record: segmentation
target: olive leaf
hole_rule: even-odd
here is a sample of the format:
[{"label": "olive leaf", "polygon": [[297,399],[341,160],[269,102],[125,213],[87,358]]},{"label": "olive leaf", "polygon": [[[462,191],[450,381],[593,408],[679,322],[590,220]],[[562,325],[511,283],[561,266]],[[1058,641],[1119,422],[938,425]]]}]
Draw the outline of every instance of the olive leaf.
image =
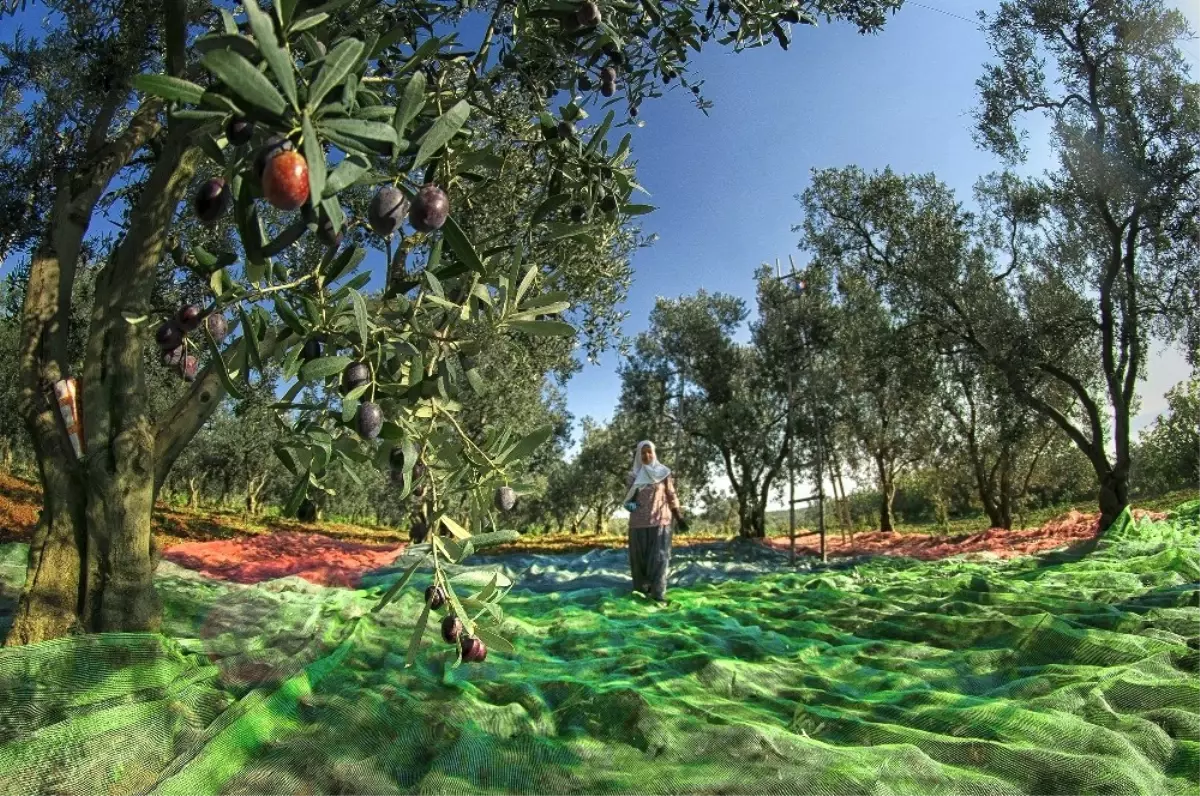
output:
[{"label": "olive leaf", "polygon": [[202,57],[201,64],[243,99],[255,106],[276,115],[282,115],[288,107],[285,99],[264,75],[257,70],[246,58],[230,50],[213,50]]},{"label": "olive leaf", "polygon": [[359,291],[351,288],[350,293],[353,304],[353,308],[357,329],[362,343],[365,347],[369,339],[368,313],[365,300]]},{"label": "olive leaf", "polygon": [[456,537],[462,539],[468,539],[472,536],[468,531],[448,516],[442,515],[441,520],[442,524]]},{"label": "olive leaf", "polygon": [[398,142],[398,136],[393,126],[382,122],[370,121],[358,119],[323,119],[321,125],[324,129],[362,140],[367,141],[377,141],[395,144]]},{"label": "olive leaf", "polygon": [[498,463],[502,464],[525,459],[553,436],[554,430],[553,426],[547,425],[535,430],[521,439],[507,450],[501,453]]},{"label": "olive leaf", "polygon": [[477,273],[485,272],[485,266],[473,244],[457,222],[453,217],[447,217],[446,221],[442,228],[442,233],[445,240],[450,246],[456,256],[468,269]]},{"label": "olive leaf", "polygon": [[256,40],[260,52],[282,89],[285,96],[293,108],[299,110],[293,65],[287,53],[278,43],[275,27],[269,15],[260,9],[256,0],[251,0],[244,3],[250,26]]},{"label": "olive leaf", "polygon": [[403,137],[412,121],[416,118],[424,106],[425,102],[425,96],[426,78],[423,72],[416,72],[406,85],[394,117],[394,127],[398,136]]},{"label": "olive leaf", "polygon": [[348,37],[338,44],[325,58],[320,71],[309,90],[308,105],[310,109],[316,108],[331,90],[342,83],[348,74],[360,64],[365,43]]},{"label": "olive leaf", "polygon": [[308,168],[308,176],[310,192],[310,200],[314,206],[319,203],[325,189],[326,173],[326,166],[325,155],[313,125],[309,112],[305,110],[302,119],[302,127],[304,155]]},{"label": "olive leaf", "polygon": [[165,75],[153,74],[139,74],[133,78],[133,87],[139,91],[171,101],[178,101],[190,104],[199,104],[204,94],[204,89],[200,86],[182,79]]},{"label": "olive leaf", "polygon": [[425,163],[454,137],[466,122],[470,115],[471,107],[465,100],[461,100],[439,117],[420,140],[420,145],[412,169],[418,168]]},{"label": "olive leaf", "polygon": [[359,155],[351,154],[344,158],[328,177],[325,182],[324,196],[328,197],[333,196],[352,184],[361,176],[368,171],[370,167],[366,159]]},{"label": "olive leaf", "polygon": [[361,247],[354,245],[346,248],[331,262],[324,276],[324,280],[326,284],[334,282],[345,272],[352,269],[366,254],[365,250]]},{"label": "olive leaf", "polygon": [[509,653],[515,652],[515,649],[510,642],[497,634],[483,627],[476,625],[475,630],[475,636],[488,647],[498,652]]},{"label": "olive leaf", "polygon": [[572,336],[576,334],[576,329],[569,324],[561,321],[551,321],[511,320],[506,322],[507,326],[532,336],[545,337]]},{"label": "olive leaf", "polygon": [[388,590],[383,596],[380,601],[372,610],[373,613],[377,613],[389,603],[409,581],[417,568],[428,560],[428,556],[423,556],[409,567],[404,573]]},{"label": "olive leaf", "polygon": [[[219,379],[228,394],[239,401],[243,396],[235,384],[227,368],[220,350],[207,325],[203,324],[204,336],[211,355],[211,364],[215,365]],[[237,346],[245,344],[240,340],[230,349],[235,352]]]},{"label": "olive leaf", "polygon": [[293,17],[295,11],[298,4],[299,0],[273,0],[273,4],[275,9],[280,26],[286,30]]},{"label": "olive leaf", "polygon": [[353,360],[346,356],[327,356],[311,360],[301,367],[299,376],[301,381],[306,382],[318,381],[341,373]]},{"label": "olive leaf", "polygon": [[293,32],[301,32],[317,26],[323,23],[329,18],[329,14],[322,12],[306,15],[296,20],[290,29]]},{"label": "olive leaf", "polygon": [[277,313],[287,326],[300,337],[304,337],[309,331],[284,297],[278,295],[274,300],[274,306]]},{"label": "olive leaf", "polygon": [[430,611],[430,604],[427,602],[415,626],[407,653],[405,665],[406,668],[411,667],[415,662],[416,658],[427,624]]}]

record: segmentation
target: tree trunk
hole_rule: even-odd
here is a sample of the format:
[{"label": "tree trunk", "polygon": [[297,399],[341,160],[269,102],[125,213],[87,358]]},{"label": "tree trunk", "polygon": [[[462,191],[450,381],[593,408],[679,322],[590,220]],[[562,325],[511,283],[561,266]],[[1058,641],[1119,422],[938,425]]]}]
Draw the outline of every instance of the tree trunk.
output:
[{"label": "tree trunk", "polygon": [[765,507],[753,496],[748,497],[738,494],[738,512],[739,534],[742,538],[753,539],[765,538]]},{"label": "tree trunk", "polygon": [[1000,524],[995,526],[1006,530],[1011,530],[1013,522],[1013,501],[1014,493],[1012,473],[1014,462],[1010,446],[1005,446],[1000,452],[999,479],[997,494],[997,517]]},{"label": "tree trunk", "polygon": [[[74,630],[96,631],[111,617],[128,629],[148,629],[154,625],[143,616],[146,601],[127,588],[128,546],[108,537],[125,529],[129,509],[141,510],[137,490],[125,497],[126,481],[93,477],[105,461],[124,456],[128,439],[121,439],[112,450],[101,444],[84,447],[91,454],[83,463],[76,460],[51,393],[54,383],[70,374],[67,341],[72,290],[83,240],[98,200],[113,177],[158,130],[157,116],[161,105],[158,101],[144,103],[124,133],[113,141],[105,140],[110,123],[127,98],[123,91],[114,90],[96,117],[84,154],[86,167],[72,172],[58,166],[55,173],[56,199],[44,234],[33,256],[23,309],[19,364],[21,380],[20,409],[34,446],[43,494],[43,510],[30,551],[26,579],[6,645],[29,644],[60,637]],[[122,606],[135,612],[127,619],[101,608],[105,605]],[[105,427],[110,419],[101,414],[92,419]],[[84,417],[84,434],[95,431]],[[148,531],[151,501],[146,508],[145,525]],[[85,395],[79,411],[86,413],[88,403]],[[120,323],[127,331],[134,328],[121,317]],[[104,301],[98,297],[98,312],[103,310]],[[151,558],[147,533],[146,560]],[[153,470],[148,474],[153,493]]]},{"label": "tree trunk", "polygon": [[1128,505],[1128,473],[1115,469],[1100,474],[1099,502],[1101,513],[1099,528],[1101,535],[1113,524]]},{"label": "tree trunk", "polygon": [[851,541],[853,543],[854,523],[849,498],[845,490],[840,463],[834,471],[835,478],[837,489],[840,493],[840,509],[844,519],[845,527],[849,530]]},{"label": "tree trunk", "polygon": [[86,502],[78,471],[67,465],[64,458],[38,455],[44,503],[33,536],[29,553],[29,564],[12,627],[5,641],[6,646],[29,644],[60,637],[83,629],[80,622],[82,614],[81,583],[83,557],[87,540],[85,508]]},{"label": "tree trunk", "polygon": [[989,528],[1004,528],[1003,521],[998,503],[995,485],[995,478],[996,468],[1002,466],[1003,455],[998,459],[990,474],[987,470],[984,456],[979,449],[972,433],[968,440],[968,449],[972,465],[972,471],[975,478],[977,491],[983,509],[989,520]]},{"label": "tree trunk", "polygon": [[879,474],[880,498],[880,532],[894,532],[892,505],[895,492],[895,484],[890,469],[881,457],[877,457],[876,461]]},{"label": "tree trunk", "polygon": [[188,507],[194,509],[199,507],[200,478],[196,476],[192,476],[187,480],[189,494],[188,499]]},{"label": "tree trunk", "polygon": [[260,495],[266,484],[268,479],[267,473],[256,477],[251,475],[247,482],[246,509],[248,516],[257,516],[261,511],[261,506],[259,500]]},{"label": "tree trunk", "polygon": [[159,429],[148,411],[142,367],[142,329],[126,322],[125,315],[147,315],[150,291],[173,215],[193,172],[196,156],[188,153],[186,129],[167,135],[155,166],[130,213],[129,227],[99,279],[81,381],[85,460],[76,462],[47,391],[55,380],[66,376],[65,327],[79,248],[99,195],[110,179],[157,129],[158,102],[142,107],[127,132],[99,153],[95,171],[72,183],[60,176],[61,195],[33,263],[23,316],[21,362],[23,415],[34,439],[43,489],[44,508],[8,645],[36,643],[72,632],[155,631],[161,626],[161,606],[152,583],[158,555],[151,534],[151,518],[157,493],[182,445],[194,435],[220,398],[216,375],[207,371],[169,415],[172,422]]}]

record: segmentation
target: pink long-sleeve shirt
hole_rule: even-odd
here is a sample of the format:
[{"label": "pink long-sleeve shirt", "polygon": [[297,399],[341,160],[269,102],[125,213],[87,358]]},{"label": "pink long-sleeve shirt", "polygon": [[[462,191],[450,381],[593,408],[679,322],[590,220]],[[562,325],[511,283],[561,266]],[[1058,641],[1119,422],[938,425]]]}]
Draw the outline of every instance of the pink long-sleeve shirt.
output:
[{"label": "pink long-sleeve shirt", "polygon": [[[674,513],[680,511],[680,505],[674,488],[674,476],[670,476],[656,484],[639,487],[634,496],[638,504],[637,509],[629,516],[629,528],[639,528],[669,526],[672,522]],[[634,476],[627,477],[626,486],[627,492],[634,480]]]}]

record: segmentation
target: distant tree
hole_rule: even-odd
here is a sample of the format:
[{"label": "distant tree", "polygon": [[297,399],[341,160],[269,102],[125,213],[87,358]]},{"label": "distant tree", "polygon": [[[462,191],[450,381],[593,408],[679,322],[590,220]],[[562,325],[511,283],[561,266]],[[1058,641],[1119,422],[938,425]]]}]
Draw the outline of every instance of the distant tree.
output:
[{"label": "distant tree", "polygon": [[732,337],[748,315],[742,299],[702,291],[696,295],[677,299],[659,299],[651,314],[649,330],[636,338],[633,354],[622,369],[622,410],[631,416],[631,426],[671,451],[670,465],[682,473],[693,486],[703,486],[711,472],[723,470],[738,501],[739,533],[745,537],[764,537],[766,506],[776,479],[780,477],[787,452],[785,401],[770,382],[768,366],[755,346],[736,343]]},{"label": "distant tree", "polygon": [[[1102,521],[1106,527],[1128,503],[1131,415],[1151,333],[1196,341],[1200,286],[1200,90],[1178,45],[1192,34],[1182,13],[1157,0],[1112,0],[1103,3],[1054,0],[1007,1],[987,23],[995,60],[980,81],[979,135],[983,146],[1013,162],[1024,158],[1023,133],[1014,123],[1018,114],[1041,112],[1052,124],[1052,143],[1061,167],[1038,186],[1041,198],[1022,190],[1007,196],[1008,239],[1028,235],[1035,258],[1011,244],[1001,275],[1016,277],[1026,298],[1021,320],[1004,335],[976,339],[995,361],[1008,363],[1013,383],[1025,384],[1021,374],[1033,371],[1060,382],[1084,409],[1089,421],[1079,425],[1052,404],[1022,391],[1023,400],[1055,421],[1091,461],[1099,480]],[[1104,399],[1098,400],[1088,385],[1092,366],[1082,371],[1056,357],[1028,324],[1057,319],[1059,335],[1076,337],[1095,350]],[[1056,83],[1050,85],[1042,62],[1048,56],[1056,67]],[[1105,434],[1101,415],[1112,413],[1111,437]]]},{"label": "distant tree", "polygon": [[574,462],[575,476],[579,483],[579,497],[591,513],[594,532],[599,533],[606,531],[611,514],[620,506],[627,491],[626,480],[632,461],[633,445],[625,435],[619,423],[600,424],[589,418],[583,418],[580,450]]},{"label": "distant tree", "polygon": [[1194,376],[1173,386],[1166,395],[1168,404],[1166,412],[1160,414],[1150,426],[1142,432],[1132,453],[1131,485],[1136,494],[1146,496],[1158,495],[1177,489],[1196,488],[1200,483],[1200,379]]},{"label": "distant tree", "polygon": [[779,480],[776,492],[786,502],[790,494],[787,468],[793,468],[796,485],[821,481],[828,485],[828,520],[847,525],[842,491],[842,473],[858,471],[861,460],[859,446],[851,425],[842,421],[849,405],[835,343],[837,329],[841,321],[832,270],[815,261],[794,272],[789,258],[789,273],[764,265],[757,273],[758,318],[751,326],[752,341],[765,361],[771,389],[792,405],[788,450],[784,476]]}]

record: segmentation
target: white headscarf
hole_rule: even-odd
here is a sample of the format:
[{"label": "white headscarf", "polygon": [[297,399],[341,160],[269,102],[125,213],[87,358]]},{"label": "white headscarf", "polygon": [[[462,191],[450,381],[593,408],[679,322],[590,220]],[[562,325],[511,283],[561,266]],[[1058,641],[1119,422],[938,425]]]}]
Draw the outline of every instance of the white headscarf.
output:
[{"label": "white headscarf", "polygon": [[[639,443],[634,458],[632,472],[634,479],[633,488],[637,488],[643,486],[656,484],[667,478],[671,473],[670,469],[657,460],[653,442],[647,440]],[[651,451],[652,461],[648,464],[642,463],[642,450],[648,446]]]}]

